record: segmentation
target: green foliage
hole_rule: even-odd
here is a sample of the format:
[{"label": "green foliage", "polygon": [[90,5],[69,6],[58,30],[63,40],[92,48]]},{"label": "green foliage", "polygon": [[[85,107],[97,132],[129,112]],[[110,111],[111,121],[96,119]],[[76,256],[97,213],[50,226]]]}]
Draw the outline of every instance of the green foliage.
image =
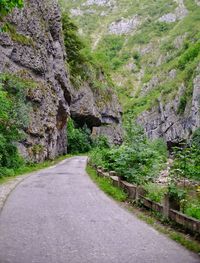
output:
[{"label": "green foliage", "polygon": [[[194,0],[187,0],[183,3],[189,11],[187,15],[181,19],[173,23],[159,22],[159,18],[168,13],[173,13],[179,4],[172,0],[168,1],[161,0],[157,1],[152,0],[130,1],[132,0],[115,1],[115,10],[106,6],[101,6],[95,5],[91,6],[92,12],[88,13],[89,7],[84,5],[82,0],[74,1],[70,0],[64,2],[69,10],[78,8],[82,11],[81,15],[73,16],[73,18],[79,26],[81,30],[81,34],[88,38],[94,51],[95,61],[104,65],[111,75],[114,83],[118,86],[118,92],[126,113],[126,109],[131,110],[133,119],[142,112],[151,109],[155,104],[158,98],[162,97],[164,104],[176,96],[181,85],[184,84],[185,90],[180,102],[178,113],[183,114],[187,105],[191,99],[193,88],[193,81],[200,58],[199,52],[200,26],[200,8]],[[108,29],[112,22],[117,21],[123,17],[127,20],[137,14],[141,24],[130,34],[119,35],[109,34]],[[146,92],[140,92],[145,90],[143,84],[149,82],[154,75],[159,76],[159,84],[154,86]],[[138,66],[134,70],[125,66],[132,62]],[[176,73],[173,79],[169,77],[169,73],[172,69],[176,69]],[[137,52],[142,54],[139,59]]]},{"label": "green foliage", "polygon": [[89,175],[90,175],[93,180],[100,188],[102,190],[107,194],[112,197],[116,200],[122,202],[126,200],[127,198],[127,194],[121,189],[117,187],[113,186],[111,180],[105,178],[99,177],[97,175],[95,170],[88,166],[86,170]]},{"label": "green foliage", "polygon": [[[69,17],[65,9],[62,13],[62,24],[64,40],[64,43],[67,55],[66,60],[69,67],[70,73],[70,78],[72,83],[75,88],[79,88],[86,80],[91,88],[95,91],[101,91],[101,94],[104,99],[110,99],[109,88],[113,87],[113,84],[109,76],[101,65],[100,61],[97,60],[95,56],[91,51],[90,47],[78,34],[78,28],[74,23]],[[116,60],[116,64],[118,63]]]},{"label": "green foliage", "polygon": [[68,152],[71,153],[85,153],[89,151],[91,149],[92,145],[92,141],[90,135],[90,130],[84,124],[83,128],[76,128],[74,123],[72,119],[69,119],[68,122],[67,128],[68,146]]},{"label": "green foliage", "polygon": [[140,127],[135,124],[130,123],[126,125],[126,129],[125,140],[124,144],[119,147],[114,147],[110,149],[101,149],[97,148],[92,151],[91,155],[91,159],[94,164],[100,165],[110,170],[114,170],[121,176],[128,181],[134,183],[139,184],[143,184],[143,183],[153,179],[159,172],[163,165],[166,160],[167,152],[166,146],[163,141],[152,142],[147,139]]},{"label": "green foliage", "polygon": [[19,8],[23,7],[23,0],[1,0],[0,3],[0,15],[3,16],[8,14],[12,9],[16,7]]},{"label": "green foliage", "polygon": [[0,79],[0,175],[8,175],[8,169],[16,168],[20,166],[23,162],[17,151],[16,142],[23,138],[22,129],[27,126],[28,118],[28,107],[25,101],[26,96],[25,93],[25,88],[26,84],[20,79],[15,76],[7,74],[1,74]]},{"label": "green foliage", "polygon": [[193,134],[192,138],[192,142],[195,146],[200,148],[200,128],[198,128]]},{"label": "green foliage", "polygon": [[119,54],[122,49],[124,42],[123,38],[121,36],[109,35],[104,37],[99,45],[100,45],[100,48],[94,54],[97,63],[103,64],[109,71],[110,69],[114,70],[118,69],[120,66],[124,64],[124,61],[128,60],[127,53],[125,57],[123,53],[121,58],[120,56],[119,58]]},{"label": "green foliage", "polygon": [[187,215],[197,219],[200,220],[200,202],[196,202],[194,203],[195,202],[187,204],[184,212],[186,213],[184,214],[188,214]]},{"label": "green foliage", "polygon": [[104,149],[109,149],[110,147],[110,145],[108,141],[107,137],[106,137],[102,135],[103,136],[96,137],[98,138],[93,138],[93,148]]},{"label": "green foliage", "polygon": [[173,200],[177,200],[175,201],[179,202],[185,199],[186,195],[186,193],[185,189],[183,189],[177,186],[176,182],[175,181],[171,181],[169,185],[168,184],[168,189],[169,197]]},{"label": "green foliage", "polygon": [[194,44],[190,44],[192,45],[182,54],[179,60],[178,66],[181,70],[185,69],[186,65],[194,60],[200,53],[200,42],[198,42]]},{"label": "green foliage", "polygon": [[185,110],[187,103],[187,96],[181,96],[180,99],[180,101],[177,112],[180,114],[183,114]]},{"label": "green foliage", "polygon": [[86,59],[81,52],[84,47],[85,47],[83,43],[77,33],[78,28],[77,27],[71,20],[66,12],[62,12],[62,25],[63,29],[64,43],[67,55],[67,60],[72,78],[72,81],[79,76],[80,76],[81,79],[84,78],[84,73],[85,73],[84,69],[84,65],[86,61]]},{"label": "green foliage", "polygon": [[145,185],[144,188],[147,192],[146,195],[146,197],[155,202],[161,203],[167,190],[166,188],[162,187],[161,186],[154,183],[149,183]]},{"label": "green foliage", "polygon": [[[200,180],[200,148],[197,144],[193,143],[191,145],[187,145],[183,148],[178,147],[174,149],[174,157],[175,157],[173,165],[171,170],[171,174],[177,177],[194,178],[192,179]],[[199,136],[195,137],[193,138],[199,138],[197,137]]]}]

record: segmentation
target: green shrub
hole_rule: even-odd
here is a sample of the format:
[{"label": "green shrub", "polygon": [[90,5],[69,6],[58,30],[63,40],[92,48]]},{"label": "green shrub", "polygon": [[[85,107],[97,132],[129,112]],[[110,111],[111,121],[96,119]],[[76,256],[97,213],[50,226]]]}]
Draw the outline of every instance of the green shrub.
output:
[{"label": "green shrub", "polygon": [[7,174],[7,168],[12,169],[17,168],[23,164],[23,160],[19,155],[17,149],[16,142],[22,139],[23,137],[22,129],[28,125],[28,107],[26,103],[26,91],[25,93],[26,84],[20,79],[15,76],[7,74],[1,74],[0,79],[0,161],[1,175],[4,169],[4,174]]},{"label": "green shrub", "polygon": [[119,68],[128,58],[128,54],[122,54],[122,57],[119,56],[120,52],[122,49],[124,43],[124,39],[120,36],[110,35],[106,35],[100,43],[99,45],[98,52],[97,50],[94,54],[94,56],[96,63],[103,65],[108,69],[106,70],[115,70]]},{"label": "green shrub", "polygon": [[[69,68],[70,74],[70,79],[74,87],[79,88],[86,80],[90,84],[91,88],[96,89],[100,89],[103,87],[112,87],[113,84],[109,76],[105,70],[105,64],[103,68],[101,61],[105,61],[102,58],[103,54],[93,53],[91,51],[90,45],[78,35],[78,28],[70,18],[65,9],[62,13],[62,25],[64,40],[65,49],[67,54],[66,59]],[[113,62],[113,67],[118,68],[120,62],[117,58],[114,64]],[[102,74],[105,77],[102,81]],[[105,60],[107,59],[105,55]],[[108,92],[105,93],[108,94]]]},{"label": "green shrub", "polygon": [[8,177],[13,176],[15,175],[15,171],[13,169],[9,169],[5,167],[0,167],[0,178],[4,177]]},{"label": "green shrub", "polygon": [[93,144],[92,142],[93,148],[105,149],[109,149],[110,147],[110,145],[108,141],[107,137],[102,135],[103,136],[96,137],[98,138],[93,138]]},{"label": "green shrub", "polygon": [[176,179],[174,178],[175,180],[173,180],[169,183],[168,188],[169,197],[173,200],[178,201],[176,202],[180,202],[185,199],[186,195],[186,193],[185,189],[178,187],[177,184]]},{"label": "green shrub", "polygon": [[[184,148],[178,147],[174,148],[174,160],[173,165],[171,169],[171,174],[177,177],[194,178],[192,179],[200,180],[200,149],[199,145],[194,143],[193,141],[192,145],[187,145],[186,144]],[[197,137],[199,136],[195,137],[193,138],[199,138]]]},{"label": "green shrub", "polygon": [[68,152],[71,153],[85,153],[89,151],[91,149],[92,145],[92,141],[90,137],[90,130],[85,126],[82,128],[76,128],[73,120],[71,119],[69,119],[67,126],[68,148]]},{"label": "green shrub", "polygon": [[119,147],[113,147],[110,149],[101,149],[97,148],[93,150],[91,154],[91,158],[92,162],[96,164],[104,167],[110,170],[114,170],[121,176],[128,181],[133,183],[142,184],[152,179],[157,176],[159,172],[166,160],[167,154],[166,146],[161,140],[157,141],[149,141],[140,127],[139,127],[134,123],[126,124],[125,142]]},{"label": "green shrub", "polygon": [[163,199],[165,194],[167,191],[167,189],[161,186],[154,183],[149,183],[145,185],[144,188],[147,191],[146,196],[146,197],[155,202],[161,203]]},{"label": "green shrub", "polygon": [[198,42],[196,43],[191,45],[183,54],[180,58],[179,61],[178,66],[181,70],[185,69],[186,65],[190,62],[192,61],[199,55],[200,51],[200,42]]},{"label": "green shrub", "polygon": [[194,203],[192,203],[187,205],[184,212],[186,213],[184,214],[188,214],[187,215],[197,219],[200,220],[200,203],[198,202]]},{"label": "green shrub", "polygon": [[154,23],[153,27],[158,36],[160,36],[160,33],[163,33],[167,31],[172,28],[171,24],[168,24],[164,22],[158,22]]},{"label": "green shrub", "polygon": [[62,25],[64,40],[65,49],[67,54],[67,58],[66,58],[68,63],[71,75],[71,80],[73,81],[80,76],[80,82],[82,80],[81,79],[85,79],[86,72],[84,66],[87,61],[85,56],[81,52],[85,46],[83,42],[78,35],[77,30],[78,32],[78,30],[77,26],[73,23],[66,12],[62,12]]},{"label": "green shrub", "polygon": [[185,95],[186,96],[182,96],[181,95],[180,100],[177,112],[179,113],[177,114],[183,114],[185,110],[187,103],[187,96]]},{"label": "green shrub", "polygon": [[192,138],[192,142],[196,147],[200,147],[200,128],[198,128],[193,134]]}]

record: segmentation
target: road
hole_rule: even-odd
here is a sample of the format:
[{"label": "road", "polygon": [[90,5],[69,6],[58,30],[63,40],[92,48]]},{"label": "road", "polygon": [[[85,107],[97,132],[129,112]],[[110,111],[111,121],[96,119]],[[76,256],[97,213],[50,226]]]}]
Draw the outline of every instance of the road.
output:
[{"label": "road", "polygon": [[127,211],[118,204],[103,193],[98,188],[91,180],[85,171],[87,157],[75,157],[66,160],[58,165],[41,171],[32,175],[18,185],[15,190],[11,193],[5,204],[0,216],[0,263],[195,263],[200,262],[199,257],[186,250],[173,241],[162,235]]}]

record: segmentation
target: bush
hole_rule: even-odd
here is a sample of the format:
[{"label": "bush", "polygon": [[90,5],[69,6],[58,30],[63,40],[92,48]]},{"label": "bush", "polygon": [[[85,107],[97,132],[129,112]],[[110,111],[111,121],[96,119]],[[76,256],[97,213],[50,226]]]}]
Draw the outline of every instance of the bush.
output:
[{"label": "bush", "polygon": [[193,134],[192,138],[192,142],[196,147],[200,147],[200,128],[198,128]]},{"label": "bush", "polygon": [[199,55],[200,51],[200,42],[198,42],[196,43],[191,45],[183,54],[180,58],[179,60],[178,67],[182,70],[184,70],[186,66],[189,62],[191,62]]},{"label": "bush", "polygon": [[7,74],[1,74],[0,79],[0,163],[1,175],[4,168],[7,175],[6,168],[18,168],[23,162],[18,153],[16,145],[16,142],[23,138],[22,129],[27,125],[28,115],[28,108],[25,101],[25,83],[20,79],[15,76]]},{"label": "bush", "polygon": [[93,144],[92,142],[93,148],[105,149],[109,149],[110,147],[110,145],[108,141],[107,137],[106,137],[102,135],[103,136],[100,136],[96,138],[93,139]]},{"label": "bush", "polygon": [[200,220],[200,203],[198,202],[199,203],[195,202],[197,203],[192,203],[187,205],[185,209],[185,214],[187,214],[187,215],[195,218],[199,220]]},{"label": "bush", "polygon": [[121,57],[119,57],[120,52],[122,49],[124,42],[123,38],[120,36],[108,35],[103,38],[104,39],[100,42],[98,50],[94,53],[94,57],[97,63],[106,66],[108,70],[113,69],[111,70],[115,70],[119,68],[128,58],[127,59],[127,54],[123,54],[125,55]]},{"label": "bush", "polygon": [[166,188],[162,187],[161,186],[154,183],[149,183],[145,185],[144,188],[147,192],[146,195],[146,197],[155,202],[161,203],[167,190]]},{"label": "bush", "polygon": [[9,169],[4,167],[0,167],[0,178],[5,177],[14,176],[15,174],[14,170],[13,169]]},{"label": "bush", "polygon": [[73,120],[71,118],[68,122],[67,128],[68,146],[68,152],[71,153],[85,153],[91,150],[92,145],[92,141],[90,135],[90,131],[85,124],[83,128],[76,128]]},{"label": "bush", "polygon": [[80,77],[80,79],[84,79],[86,74],[84,66],[87,61],[85,56],[82,53],[82,51],[85,46],[83,42],[78,35],[77,30],[78,32],[78,30],[77,26],[73,23],[66,12],[62,12],[62,25],[64,40],[65,49],[67,54],[67,58],[66,59],[68,63],[71,75],[71,77],[72,83],[76,78]]},{"label": "bush", "polygon": [[[193,142],[192,143],[191,145],[185,145],[185,148],[178,147],[174,148],[174,162],[171,171],[172,176],[190,178],[197,179],[195,180],[200,180],[200,147]],[[195,137],[197,141],[198,135],[196,138],[194,133],[194,139]]]},{"label": "bush", "polygon": [[126,125],[125,143],[119,147],[113,147],[110,149],[101,149],[97,148],[92,151],[91,158],[92,162],[96,164],[104,167],[110,170],[114,170],[121,176],[128,181],[134,183],[139,184],[143,184],[143,183],[153,179],[159,172],[166,160],[167,154],[167,150],[165,144],[161,140],[157,141],[149,141],[140,127],[135,124],[130,123]]}]

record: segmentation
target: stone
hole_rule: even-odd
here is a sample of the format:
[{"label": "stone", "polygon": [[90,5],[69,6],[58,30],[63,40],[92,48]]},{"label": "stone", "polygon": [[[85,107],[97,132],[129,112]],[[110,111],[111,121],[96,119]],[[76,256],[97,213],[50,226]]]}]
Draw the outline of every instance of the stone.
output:
[{"label": "stone", "polygon": [[113,0],[87,0],[87,2],[82,5],[87,6],[95,5],[99,6],[109,6],[109,7],[115,4],[115,1]]},{"label": "stone", "polygon": [[173,23],[177,21],[181,20],[187,16],[188,15],[188,11],[184,4],[183,0],[177,0],[176,2],[178,3],[178,7],[175,9],[174,13],[170,13],[166,14],[161,17],[160,17],[158,21],[160,22]]},{"label": "stone", "polygon": [[82,16],[83,15],[83,11],[81,9],[77,8],[78,9],[71,9],[70,12],[71,16]]},{"label": "stone", "polygon": [[27,135],[25,140],[19,143],[19,149],[24,157],[32,161],[42,161],[48,158],[53,158],[60,154],[67,153],[65,130],[67,118],[69,115],[69,103],[71,99],[70,92],[70,85],[68,73],[65,69],[65,54],[61,26],[61,15],[56,1],[52,1],[51,5],[48,1],[25,1],[23,9],[15,9],[13,13],[6,20],[12,24],[16,31],[16,33],[24,37],[20,40],[12,39],[12,35],[8,33],[0,33],[0,72],[8,72],[22,77],[26,75],[30,81],[35,83],[36,88],[28,89],[27,98],[31,105],[29,116],[30,120],[26,132]]},{"label": "stone", "polygon": [[112,90],[108,88],[106,92],[101,91],[96,89],[92,89],[87,83],[83,83],[85,84],[77,90],[73,92],[70,110],[72,118],[74,119],[79,126],[83,126],[85,123],[91,129],[93,137],[97,137],[102,135],[106,136],[111,144],[121,144],[123,139],[122,132],[122,110],[116,95]]},{"label": "stone", "polygon": [[161,137],[168,143],[168,146],[181,142],[185,139],[188,139],[195,130],[200,127],[200,76],[198,72],[198,67],[196,71],[196,76],[193,82],[193,93],[191,101],[188,101],[185,110],[183,114],[179,114],[178,110],[180,103],[180,99],[184,93],[185,88],[183,84],[180,87],[175,98],[173,100],[165,102],[165,106],[162,102],[162,98],[158,101],[158,105],[153,107],[151,110],[143,112],[137,119],[138,123],[142,125],[146,133],[149,138],[154,139]]},{"label": "stone", "polygon": [[199,7],[200,5],[200,0],[195,0],[196,3]]},{"label": "stone", "polygon": [[111,23],[108,28],[109,32],[109,33],[117,35],[127,34],[132,32],[133,31],[137,29],[141,22],[138,15],[136,15],[129,19],[122,18],[117,21]]}]

